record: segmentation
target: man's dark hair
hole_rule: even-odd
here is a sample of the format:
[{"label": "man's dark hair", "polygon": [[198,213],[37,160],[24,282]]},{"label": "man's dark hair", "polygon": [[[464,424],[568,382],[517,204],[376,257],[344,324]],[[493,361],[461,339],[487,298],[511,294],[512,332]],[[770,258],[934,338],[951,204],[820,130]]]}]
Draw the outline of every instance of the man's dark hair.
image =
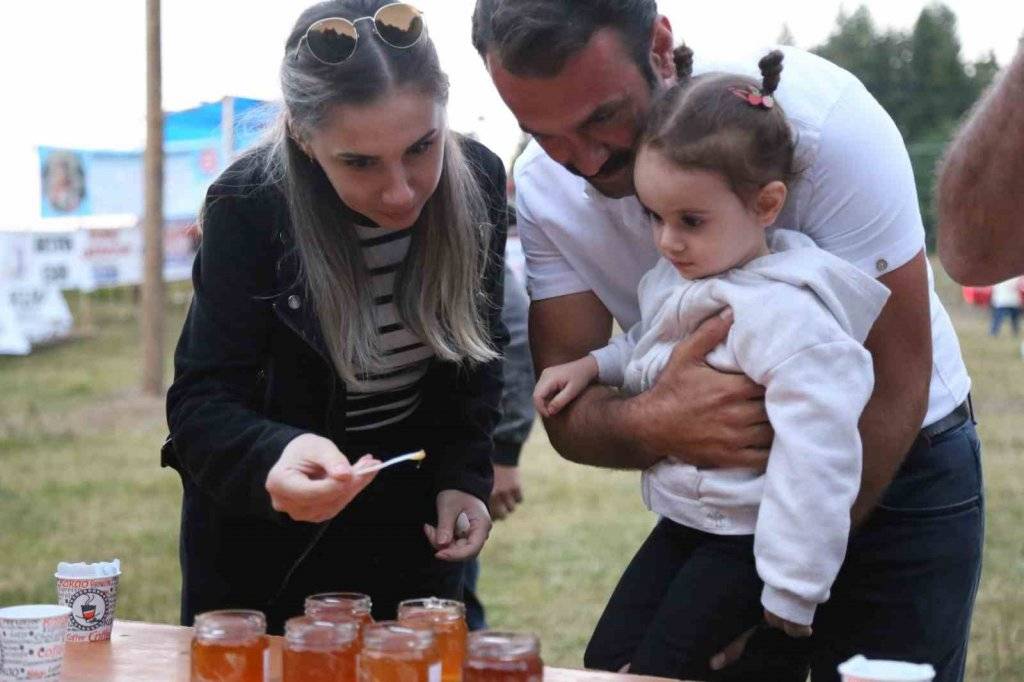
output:
[{"label": "man's dark hair", "polygon": [[472,38],[475,47],[482,57],[493,50],[505,69],[514,74],[526,77],[552,77],[561,71],[567,60],[580,51],[598,30],[608,27],[618,30],[626,47],[648,82],[654,83],[655,75],[649,59],[653,25],[658,15],[656,0],[477,0],[473,18]]}]

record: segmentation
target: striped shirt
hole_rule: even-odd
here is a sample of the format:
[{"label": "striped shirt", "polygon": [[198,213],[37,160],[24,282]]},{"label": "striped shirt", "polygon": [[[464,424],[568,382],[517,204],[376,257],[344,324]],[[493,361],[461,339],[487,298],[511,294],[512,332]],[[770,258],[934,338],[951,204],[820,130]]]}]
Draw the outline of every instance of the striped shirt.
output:
[{"label": "striped shirt", "polygon": [[411,229],[392,230],[356,225],[363,250],[364,259],[371,274],[377,317],[383,346],[385,367],[374,373],[359,375],[365,384],[360,390],[347,392],[346,415],[346,431],[351,432],[371,430],[401,421],[413,413],[420,404],[420,385],[434,355],[433,350],[427,346],[401,322],[394,300],[394,288],[397,272],[407,254],[411,240]]}]

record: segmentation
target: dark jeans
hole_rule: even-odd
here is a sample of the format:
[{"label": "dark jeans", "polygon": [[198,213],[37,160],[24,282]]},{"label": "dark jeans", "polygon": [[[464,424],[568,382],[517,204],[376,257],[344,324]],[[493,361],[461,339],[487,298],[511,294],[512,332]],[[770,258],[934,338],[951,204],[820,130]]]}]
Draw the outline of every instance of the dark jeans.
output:
[{"label": "dark jeans", "polygon": [[[585,652],[585,667],[615,671],[630,662],[630,673],[687,679],[751,679],[735,670],[715,674],[707,665],[712,656],[761,618],[760,596],[763,585],[754,566],[753,536],[716,536],[661,519],[637,553],[617,585]],[[777,631],[759,630],[755,647],[768,637],[777,653],[786,652],[781,665],[761,666],[756,680],[803,682],[807,677],[806,644]]]},{"label": "dark jeans", "polygon": [[751,577],[752,550],[733,537],[686,546],[686,537],[663,520],[636,554],[607,605],[585,654],[585,666],[616,671],[629,661],[634,672],[686,678],[679,669],[692,670],[690,679],[786,679],[786,666],[778,664],[788,656],[798,669],[808,645],[813,682],[838,682],[837,665],[855,655],[930,663],[937,669],[936,682],[962,681],[970,621],[980,573],[984,521],[979,440],[970,420],[931,439],[919,437],[873,515],[852,537],[845,562],[827,603],[818,608],[812,640],[799,642],[760,627],[743,658],[732,668],[716,675],[699,669],[716,650],[713,641],[726,642],[761,621],[760,582]]},{"label": "dark jeans", "polygon": [[920,437],[874,513],[852,538],[845,563],[833,588],[830,600],[816,614],[812,682],[839,682],[836,665],[859,653],[871,658],[895,659],[932,664],[936,669],[935,682],[962,681],[972,613],[980,575],[984,529],[984,509],[979,441],[973,424],[969,421],[930,440]]}]

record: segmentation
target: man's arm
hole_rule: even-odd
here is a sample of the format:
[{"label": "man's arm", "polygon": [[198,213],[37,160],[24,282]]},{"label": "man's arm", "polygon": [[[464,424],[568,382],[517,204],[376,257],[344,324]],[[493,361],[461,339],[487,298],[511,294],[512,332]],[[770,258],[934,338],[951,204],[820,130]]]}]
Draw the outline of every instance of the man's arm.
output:
[{"label": "man's arm", "polygon": [[[591,386],[554,417],[543,420],[552,444],[562,456],[574,462],[612,468],[645,469],[670,454],[693,464],[718,467],[735,466],[763,467],[772,436],[762,404],[763,389],[743,376],[722,374],[705,365],[704,356],[725,339],[732,319],[717,317],[707,321],[684,342],[680,342],[654,388],[631,399],[605,386]],[[530,311],[530,336],[536,373],[550,366],[575,360],[608,343],[612,327],[611,314],[592,292],[584,292],[533,302]]]},{"label": "man's arm", "polygon": [[1015,60],[980,103],[951,145],[941,168],[937,188],[939,221],[938,244],[942,263],[951,276],[960,283],[977,285],[992,284],[1024,272],[1024,49],[1020,49]]},{"label": "man's arm", "polygon": [[864,344],[872,354],[875,377],[875,389],[860,419],[860,430],[863,446],[862,488],[851,513],[855,527],[865,520],[891,482],[920,430],[927,409],[932,362],[932,352],[929,295],[925,256],[923,251],[909,262],[879,278],[891,291],[891,296]]}]

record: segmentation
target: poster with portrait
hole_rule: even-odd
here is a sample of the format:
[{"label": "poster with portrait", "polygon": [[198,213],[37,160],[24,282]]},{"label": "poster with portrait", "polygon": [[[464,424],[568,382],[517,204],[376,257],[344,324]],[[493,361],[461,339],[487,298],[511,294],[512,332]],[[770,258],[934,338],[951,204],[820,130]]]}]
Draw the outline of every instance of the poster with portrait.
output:
[{"label": "poster with portrait", "polygon": [[46,148],[40,148],[42,217],[74,216],[89,215],[92,211],[88,185],[88,154],[77,150]]},{"label": "poster with portrait", "polygon": [[[141,217],[144,211],[144,170],[142,153],[105,150],[75,150],[40,147],[41,199],[40,215],[43,219],[74,216],[133,215]],[[165,150],[164,177],[164,214],[171,219],[194,215],[201,205],[208,187],[223,168],[223,158],[217,149],[206,144],[188,144]]]}]

